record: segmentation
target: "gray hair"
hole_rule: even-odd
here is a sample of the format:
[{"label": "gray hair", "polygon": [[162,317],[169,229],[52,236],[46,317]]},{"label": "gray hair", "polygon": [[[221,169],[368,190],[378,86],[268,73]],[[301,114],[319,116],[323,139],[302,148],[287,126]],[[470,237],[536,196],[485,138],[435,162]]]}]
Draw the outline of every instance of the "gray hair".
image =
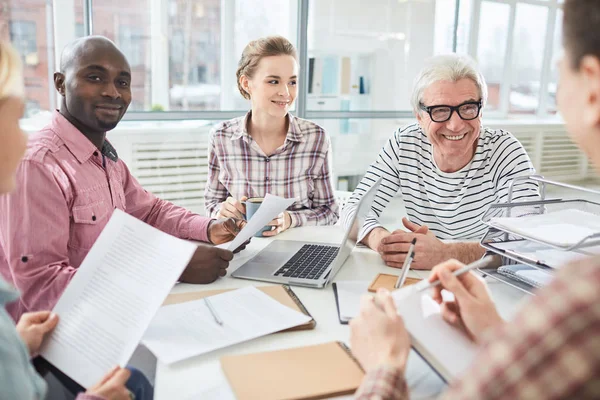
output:
[{"label": "gray hair", "polygon": [[462,79],[471,79],[477,86],[483,106],[487,103],[488,89],[485,80],[474,59],[465,55],[449,54],[443,55],[435,56],[427,60],[424,66],[415,80],[411,101],[415,113],[419,112],[423,94],[426,88],[438,81],[447,81],[456,82]]}]

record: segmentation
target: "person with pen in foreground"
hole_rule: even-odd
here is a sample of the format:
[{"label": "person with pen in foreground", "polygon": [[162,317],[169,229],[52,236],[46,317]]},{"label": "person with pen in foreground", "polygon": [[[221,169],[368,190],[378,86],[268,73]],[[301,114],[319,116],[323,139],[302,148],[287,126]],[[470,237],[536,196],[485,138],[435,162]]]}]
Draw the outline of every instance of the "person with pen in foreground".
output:
[{"label": "person with pen in foreground", "polygon": [[[47,383],[34,369],[30,359],[39,351],[43,340],[59,323],[59,317],[49,311],[40,311],[23,314],[15,325],[5,308],[6,304],[18,299],[18,293],[0,277],[0,398],[8,400],[25,400],[54,399],[57,393],[48,393]],[[8,43],[0,41],[0,121],[2,121],[0,155],[0,194],[4,195],[15,188],[15,172],[26,147],[26,137],[19,127],[19,121],[24,111],[24,89],[20,57]],[[76,400],[106,400],[153,399],[153,390],[149,383],[139,371],[131,371],[125,368],[115,367],[105,375],[103,379],[85,392],[77,395]],[[60,392],[61,398],[68,392]]]},{"label": "person with pen in foreground", "polygon": [[[600,258],[594,257],[577,261],[558,270],[554,280],[523,306],[511,321],[504,321],[499,315],[483,280],[471,272],[456,277],[451,273],[464,266],[456,260],[447,261],[433,268],[429,281],[441,280],[441,284],[432,289],[434,298],[441,306],[443,319],[460,329],[481,348],[471,367],[441,395],[441,399],[600,399]],[[563,34],[564,56],[560,63],[560,82],[557,95],[558,105],[570,136],[600,170],[600,33],[591,27],[600,26],[600,2],[596,0],[565,0],[564,5]],[[404,374],[411,344],[408,333],[389,293],[380,291],[375,298],[363,297],[359,316],[350,322],[352,351],[367,373],[355,395],[357,399],[409,399],[409,392]],[[440,294],[443,289],[453,293],[455,301],[445,302]]]}]

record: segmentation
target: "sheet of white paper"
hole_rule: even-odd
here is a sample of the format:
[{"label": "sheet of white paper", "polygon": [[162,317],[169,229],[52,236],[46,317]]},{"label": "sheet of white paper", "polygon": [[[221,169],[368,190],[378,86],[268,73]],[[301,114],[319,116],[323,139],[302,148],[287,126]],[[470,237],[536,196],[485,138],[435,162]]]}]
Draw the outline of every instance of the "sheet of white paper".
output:
[{"label": "sheet of white paper", "polygon": [[511,232],[558,246],[566,247],[577,243],[586,237],[596,233],[600,233],[600,216],[591,213],[573,209],[567,209],[544,214],[514,218],[492,218],[490,222],[493,226],[509,230]]},{"label": "sheet of white paper", "polygon": [[414,285],[392,292],[399,313],[403,318],[407,329],[410,334],[415,349],[435,368],[448,379],[455,377],[467,369],[475,357],[477,347],[465,334],[444,321],[440,313],[440,307],[431,297],[427,291],[416,291]]},{"label": "sheet of white paper", "polygon": [[165,306],[159,310],[142,339],[143,344],[155,354],[159,360],[168,364],[182,360],[282,330],[303,324],[309,321],[310,317],[283,305],[254,287],[248,287],[209,297],[210,302],[223,324],[217,324],[204,300],[200,300]]},{"label": "sheet of white paper", "polygon": [[185,400],[196,400],[200,399],[205,400],[236,400],[235,395],[222,371],[219,371],[219,375],[218,379],[208,382],[204,382],[200,385],[201,387],[192,394],[182,398]]},{"label": "sheet of white paper", "polygon": [[233,251],[235,250],[255,234],[296,201],[296,199],[287,199],[272,195],[267,194],[259,208],[241,231],[237,235],[235,239],[229,242],[217,246],[217,247]]},{"label": "sheet of white paper", "polygon": [[369,281],[337,281],[336,286],[339,310],[341,320],[347,321],[358,315],[360,308],[360,299],[363,295],[368,294]]},{"label": "sheet of white paper", "polygon": [[45,342],[40,353],[64,373],[86,388],[95,384],[116,364],[123,366],[129,360],[151,320],[191,258],[197,246],[164,233],[121,211],[117,208],[53,310],[60,318],[59,324]]}]

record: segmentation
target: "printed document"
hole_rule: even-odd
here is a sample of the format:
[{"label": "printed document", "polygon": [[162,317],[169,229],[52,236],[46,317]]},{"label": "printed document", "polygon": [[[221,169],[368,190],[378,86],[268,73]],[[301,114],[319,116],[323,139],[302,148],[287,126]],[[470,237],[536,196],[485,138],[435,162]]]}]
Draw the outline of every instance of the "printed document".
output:
[{"label": "printed document", "polygon": [[212,351],[306,323],[312,318],[285,306],[254,287],[247,287],[208,297],[212,307],[223,324],[218,323],[204,300],[199,300],[164,306],[158,312],[144,335],[142,342],[161,362],[169,364]]},{"label": "printed document", "polygon": [[121,211],[117,208],[53,310],[60,318],[57,327],[44,343],[40,354],[64,373],[86,388],[94,385],[116,365],[124,366],[132,355],[150,322],[196,250],[197,246],[164,233]]},{"label": "printed document", "polygon": [[233,251],[239,247],[265,226],[296,201],[296,199],[287,199],[272,195],[267,194],[259,208],[245,226],[232,241],[222,244],[217,247]]}]

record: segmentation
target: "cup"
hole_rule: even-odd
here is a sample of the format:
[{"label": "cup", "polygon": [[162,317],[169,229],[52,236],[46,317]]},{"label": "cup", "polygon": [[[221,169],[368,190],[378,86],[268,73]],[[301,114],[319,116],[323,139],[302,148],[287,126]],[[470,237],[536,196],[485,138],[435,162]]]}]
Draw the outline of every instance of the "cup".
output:
[{"label": "cup", "polygon": [[[248,198],[244,203],[246,208],[246,220],[250,220],[254,214],[260,207],[264,199],[260,197]],[[263,232],[271,230],[272,227],[267,225],[255,234],[254,237],[263,237]]]}]

